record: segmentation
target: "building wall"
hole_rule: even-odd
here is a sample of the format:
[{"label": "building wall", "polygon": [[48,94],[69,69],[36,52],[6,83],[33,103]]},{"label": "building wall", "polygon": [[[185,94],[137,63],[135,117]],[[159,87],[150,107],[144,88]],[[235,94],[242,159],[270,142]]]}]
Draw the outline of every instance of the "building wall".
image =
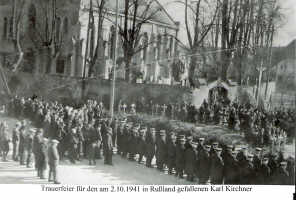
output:
[{"label": "building wall", "polygon": [[[20,33],[22,50],[24,53],[24,59],[21,65],[23,71],[27,71],[33,73],[50,73],[54,74],[57,73],[70,74],[72,65],[71,58],[74,53],[74,46],[72,38],[80,36],[78,31],[77,31],[78,17],[80,6],[80,0],[69,0],[57,1],[57,16],[60,22],[57,22],[60,36],[62,36],[60,44],[61,46],[61,52],[58,61],[58,66],[62,66],[64,67],[48,69],[47,60],[48,55],[43,43],[45,40],[45,24],[46,14],[45,10],[47,6],[49,11],[51,8],[51,4],[47,4],[45,0],[26,0],[22,9],[23,15],[20,24]],[[0,60],[4,66],[10,66],[14,61],[17,51],[15,48],[12,40],[15,35],[15,18],[13,18],[14,14],[14,2],[19,8],[21,0],[8,0],[10,1],[1,0],[0,5]],[[5,19],[9,19],[7,35],[4,35],[5,25]],[[11,26],[14,26],[12,35],[9,30]],[[50,24],[51,23],[52,15],[48,14]],[[32,19],[35,21],[34,25],[35,29],[32,28],[33,24]]]},{"label": "building wall", "polygon": [[[34,94],[46,100],[56,100],[79,103],[83,98],[91,99],[95,99],[109,103],[111,87],[111,81],[102,79],[87,79],[84,83],[82,77],[74,77],[57,75],[37,74],[33,76],[29,73],[19,72],[21,73],[14,74],[7,72],[8,81],[10,89],[14,94],[30,97]],[[116,105],[120,100],[127,103],[135,102],[135,101],[143,97],[147,100],[153,99],[160,103],[179,102],[184,101],[182,100],[190,101],[192,96],[190,89],[186,88],[155,84],[130,84],[124,81],[117,81],[115,92]]]},{"label": "building wall", "polygon": [[[173,27],[162,23],[154,22],[143,24],[141,31],[145,36],[141,42],[142,44],[146,40],[149,44],[145,51],[143,50],[134,56],[132,63],[132,67],[139,68],[144,75],[144,80],[156,83],[159,78],[170,78],[170,65],[175,54],[177,46],[175,38],[179,30],[177,25]],[[106,64],[100,66],[96,65],[97,76],[108,79],[110,74],[113,63],[112,60],[111,46],[112,42],[112,36],[114,29],[115,16],[114,13],[107,13],[108,20],[104,20],[103,31],[105,47],[104,52],[104,63]],[[89,14],[87,8],[80,10],[80,18],[81,28],[80,37],[84,39],[82,49],[83,61],[85,54]],[[119,35],[117,48],[118,58],[124,58],[121,41]],[[117,73],[118,77],[123,79],[125,75],[124,65],[123,63]],[[94,15],[96,33],[97,35],[97,26],[98,14],[96,11]],[[123,28],[124,16],[119,15],[119,24]],[[83,66],[77,75],[83,74]],[[86,64],[86,75],[88,71],[88,67]],[[96,41],[93,42],[96,46]]]}]

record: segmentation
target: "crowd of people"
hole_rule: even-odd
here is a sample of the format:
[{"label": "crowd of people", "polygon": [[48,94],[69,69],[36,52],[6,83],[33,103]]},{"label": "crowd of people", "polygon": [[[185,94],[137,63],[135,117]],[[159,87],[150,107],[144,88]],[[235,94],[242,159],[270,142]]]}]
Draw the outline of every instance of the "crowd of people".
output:
[{"label": "crowd of people", "polygon": [[164,104],[160,105],[151,101],[148,103],[144,103],[140,101],[130,105],[123,103],[119,105],[118,112],[128,113],[126,112],[133,113],[138,112],[150,114],[153,116],[163,116],[172,119],[180,120],[185,122],[211,124],[226,126],[231,130],[235,130],[240,132],[245,135],[246,139],[251,142],[260,147],[269,146],[273,149],[280,146],[285,143],[287,137],[291,137],[295,132],[295,127],[291,126],[296,120],[296,111],[294,110],[277,109],[270,111],[258,108],[249,104],[241,105],[235,102],[222,103],[222,101],[209,103],[205,100],[199,108],[197,108],[191,103],[178,103]]},{"label": "crowd of people", "polygon": [[[104,164],[113,165],[112,157],[115,152],[123,158],[143,164],[150,168],[155,166],[158,170],[194,182],[198,180],[198,184],[266,184],[293,185],[295,180],[294,160],[285,158],[282,152],[263,152],[259,146],[253,154],[246,146],[239,147],[221,144],[216,141],[210,143],[203,138],[197,138],[191,133],[178,133],[165,130],[157,130],[153,127],[148,127],[144,124],[139,124],[125,118],[109,118],[103,104],[89,99],[85,105],[78,108],[63,105],[57,102],[46,102],[37,98],[24,98],[14,97],[7,106],[7,112],[12,117],[30,120],[37,129],[28,129],[28,125],[23,121],[17,124],[10,139],[6,123],[2,123],[0,135],[3,160],[7,160],[7,155],[9,151],[9,142],[13,143],[13,160],[19,161],[21,165],[31,166],[34,158],[35,167],[40,178],[44,178],[44,172],[48,162],[50,172],[49,181],[59,182],[57,175],[57,167],[59,159],[68,159],[74,164],[81,159],[87,159],[90,165],[96,165],[96,160],[102,158],[103,151]],[[135,105],[131,112],[136,113]]]}]

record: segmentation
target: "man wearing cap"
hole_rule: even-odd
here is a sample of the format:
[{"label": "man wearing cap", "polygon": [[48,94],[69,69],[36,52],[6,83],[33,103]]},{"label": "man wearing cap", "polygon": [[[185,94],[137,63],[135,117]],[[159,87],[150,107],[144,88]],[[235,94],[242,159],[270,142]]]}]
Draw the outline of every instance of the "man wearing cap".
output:
[{"label": "man wearing cap", "polygon": [[37,169],[38,175],[40,178],[41,179],[45,179],[45,170],[47,169],[48,159],[48,148],[47,144],[48,142],[47,138],[43,138],[41,142],[40,143],[40,148],[37,150],[39,151],[38,156],[38,162],[39,162],[37,166],[38,167]]},{"label": "man wearing cap", "polygon": [[197,168],[197,143],[191,141],[191,142],[187,144],[187,148],[185,147],[186,148],[185,153],[185,172],[187,175],[187,180],[191,182],[194,182],[195,177]]},{"label": "man wearing cap", "polygon": [[126,158],[129,152],[129,140],[131,136],[132,132],[132,127],[133,123],[131,122],[130,122],[126,124],[123,131],[122,146],[122,157]]},{"label": "man wearing cap", "polygon": [[123,139],[124,135],[125,121],[123,120],[121,121],[120,122],[120,123],[117,129],[117,153],[118,155],[122,155],[123,151]]},{"label": "man wearing cap", "polygon": [[69,137],[69,158],[71,163],[75,164],[76,160],[78,160],[78,148],[79,140],[77,134],[77,130],[74,128],[72,128]]},{"label": "man wearing cap", "polygon": [[60,184],[60,182],[58,180],[58,171],[59,159],[59,155],[57,147],[59,142],[56,140],[51,140],[48,149],[48,156],[49,172],[48,181],[51,182],[53,181],[55,185],[56,184]]},{"label": "man wearing cap", "polygon": [[261,160],[261,153],[262,149],[258,147],[255,149],[255,153],[253,159],[253,164],[255,172],[255,179],[258,179],[256,180],[254,181],[256,182],[261,181],[259,180],[260,176]]},{"label": "man wearing cap", "polygon": [[25,140],[25,145],[24,143],[25,148],[26,158],[26,167],[28,168],[32,167],[31,164],[32,166],[33,150],[33,134],[34,134],[36,130],[34,129],[30,129],[30,132],[26,135]]},{"label": "man wearing cap", "polygon": [[211,165],[210,176],[210,180],[211,184],[223,185],[224,173],[224,162],[221,156],[222,148],[216,147],[212,156]]},{"label": "man wearing cap", "polygon": [[149,132],[146,139],[146,166],[148,167],[152,167],[151,163],[154,156],[155,156],[156,150],[156,133],[154,128],[150,128]]},{"label": "man wearing cap", "polygon": [[242,178],[240,180],[240,184],[255,184],[254,181],[255,177],[255,173],[253,163],[253,156],[254,158],[253,154],[249,154],[247,157],[247,161],[248,161],[244,167],[243,168],[241,172],[241,176]]},{"label": "man wearing cap", "polygon": [[4,121],[3,125],[2,130],[0,133],[0,140],[1,144],[0,144],[2,147],[2,161],[6,162],[7,160],[7,156],[10,149],[9,144],[11,140],[10,139],[8,132],[8,127],[6,123]]},{"label": "man wearing cap", "polygon": [[273,178],[272,183],[278,185],[289,185],[290,180],[289,173],[287,170],[287,163],[286,161],[282,161],[281,163],[280,161],[280,165],[275,173],[275,174]]},{"label": "man wearing cap", "polygon": [[185,167],[185,149],[186,151],[185,144],[186,140],[184,135],[179,135],[177,139],[176,152],[176,176],[180,178],[183,178],[183,175]]},{"label": "man wearing cap", "polygon": [[210,175],[211,163],[211,159],[210,152],[211,146],[209,145],[205,145],[205,149],[202,153],[198,155],[198,167],[199,183],[202,184],[206,184],[209,179]]},{"label": "man wearing cap", "polygon": [[168,149],[167,156],[167,163],[168,167],[169,171],[168,169],[168,174],[172,174],[174,168],[175,170],[176,166],[176,134],[173,132],[172,131],[169,135],[168,141],[167,144],[168,144],[167,151]]},{"label": "man wearing cap", "polygon": [[138,149],[139,157],[138,163],[141,164],[142,162],[143,157],[146,153],[146,140],[145,142],[146,136],[146,129],[144,128],[143,127],[140,131],[140,133],[138,139],[138,145],[137,143],[138,148],[136,149]]},{"label": "man wearing cap", "polygon": [[233,149],[233,146],[231,145],[227,145],[223,152],[223,149],[221,154],[225,165],[225,176],[224,183],[227,184],[234,184],[235,174],[238,173],[233,170],[237,169],[236,164],[237,164],[236,159],[233,155],[232,153]]},{"label": "man wearing cap", "polygon": [[262,161],[262,164],[260,168],[260,170],[258,176],[259,176],[258,179],[258,183],[263,185],[267,185],[270,184],[271,178],[271,171],[269,166],[268,165],[269,158],[266,156],[265,155]]},{"label": "man wearing cap", "polygon": [[20,129],[19,145],[19,152],[18,152],[20,159],[19,157],[20,161],[19,159],[20,162],[20,165],[25,165],[26,154],[25,153],[25,138],[26,136],[25,127],[22,126]]},{"label": "man wearing cap", "polygon": [[167,157],[167,147],[166,138],[166,134],[165,130],[160,130],[159,137],[158,143],[157,141],[156,144],[156,149],[157,147],[156,155],[156,159],[157,169],[162,171],[164,168],[165,163],[166,165]]},{"label": "man wearing cap", "polygon": [[202,155],[205,154],[205,147],[204,142],[205,138],[200,138],[198,139],[197,154],[198,152],[197,159],[198,157],[197,166],[197,176],[199,179],[199,174],[200,162],[200,158],[204,156]]},{"label": "man wearing cap", "polygon": [[112,140],[112,133],[113,135],[112,128],[109,126],[107,126],[106,129],[106,133],[104,135],[103,140],[103,144],[104,160],[104,164],[111,165],[113,165],[112,160],[113,151]]},{"label": "man wearing cap", "polygon": [[38,129],[35,133],[35,134],[33,138],[33,151],[35,162],[35,169],[36,169],[38,173],[37,174],[38,177],[40,177],[40,171],[38,170],[39,168],[40,161],[41,145],[42,139],[43,141],[42,134],[42,129]]},{"label": "man wearing cap", "polygon": [[12,139],[13,149],[12,158],[14,161],[18,161],[19,158],[17,157],[19,157],[18,152],[19,146],[20,134],[20,130],[19,130],[21,126],[20,122],[18,122],[13,130],[12,135]]},{"label": "man wearing cap", "polygon": [[129,160],[131,161],[135,161],[135,155],[137,154],[137,150],[138,136],[139,135],[138,131],[138,127],[137,124],[134,128],[133,126],[132,133],[130,134],[128,147],[129,147]]}]

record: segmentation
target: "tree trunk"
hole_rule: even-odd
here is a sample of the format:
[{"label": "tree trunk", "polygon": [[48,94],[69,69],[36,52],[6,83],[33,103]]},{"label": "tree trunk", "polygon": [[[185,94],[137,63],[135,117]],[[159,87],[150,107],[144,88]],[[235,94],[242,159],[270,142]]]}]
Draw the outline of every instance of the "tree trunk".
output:
[{"label": "tree trunk", "polygon": [[231,53],[223,51],[222,54],[222,62],[220,74],[220,77],[222,81],[228,82],[227,78],[227,74],[228,68],[230,63]]},{"label": "tree trunk", "polygon": [[[200,86],[196,84],[195,81],[196,76],[195,71],[195,70],[197,66],[198,59],[197,56],[192,56],[190,60],[189,70],[189,74],[188,75],[189,79],[190,87],[198,87]],[[194,50],[190,53],[193,54],[195,55],[198,52]]]},{"label": "tree trunk", "polygon": [[125,61],[125,79],[127,82],[131,82],[132,78],[131,77],[131,65],[132,57],[130,56],[126,56]]}]

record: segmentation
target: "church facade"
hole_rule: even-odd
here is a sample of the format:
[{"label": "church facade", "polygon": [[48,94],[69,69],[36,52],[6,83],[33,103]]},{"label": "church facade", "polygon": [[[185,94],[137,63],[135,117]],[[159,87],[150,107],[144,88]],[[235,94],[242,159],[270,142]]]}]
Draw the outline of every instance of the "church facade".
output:
[{"label": "church facade", "polygon": [[[40,74],[54,74],[66,76],[81,77],[87,77],[89,68],[86,55],[88,26],[89,20],[89,0],[13,0],[0,0],[0,61],[3,67],[9,67],[14,63],[17,58],[18,52],[14,41],[16,33],[16,16],[22,1],[24,2],[20,24],[20,39],[21,48],[24,54],[19,70],[26,72]],[[161,9],[153,18],[143,25],[141,30],[145,37],[141,42],[148,41],[149,45],[133,57],[132,66],[138,68],[143,75],[143,79],[147,82],[160,83],[169,83],[171,75],[170,69],[170,65],[178,52],[176,42],[179,30],[179,23],[173,20],[157,0],[153,6],[157,6]],[[111,69],[114,64],[112,60],[114,39],[115,1],[111,0],[107,4],[106,14],[108,19],[104,20],[103,29],[103,48],[99,50],[104,52],[103,61],[94,66],[96,72],[95,76],[100,78],[109,79]],[[52,46],[48,47],[48,43],[52,39],[58,40],[53,48],[57,48],[56,55],[52,55]],[[119,38],[117,46],[118,58],[123,58],[123,53],[122,45]],[[119,66],[117,72],[118,78],[124,78],[124,63]],[[122,24],[124,17],[122,13],[123,5],[120,4],[119,23]],[[95,25],[97,25],[98,14],[94,8],[94,15]],[[56,12],[53,14],[51,11],[53,7],[52,2],[56,3]],[[55,15],[56,19],[53,24],[51,19]],[[95,5],[97,0],[93,0]],[[49,59],[50,55],[54,57]]]}]

